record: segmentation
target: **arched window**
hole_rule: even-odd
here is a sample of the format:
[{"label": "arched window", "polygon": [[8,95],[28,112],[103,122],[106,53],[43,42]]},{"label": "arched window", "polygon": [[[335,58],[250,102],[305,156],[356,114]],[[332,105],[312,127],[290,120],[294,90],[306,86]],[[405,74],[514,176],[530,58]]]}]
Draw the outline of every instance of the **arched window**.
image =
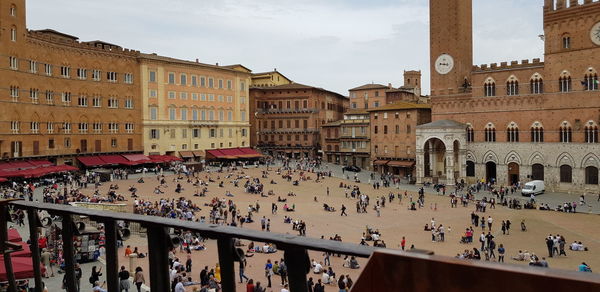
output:
[{"label": "arched window", "polygon": [[559,134],[559,139],[561,143],[568,143],[572,142],[572,129],[570,124],[566,121],[565,121],[561,123]]},{"label": "arched window", "polygon": [[572,181],[572,167],[568,165],[561,165],[560,168],[560,182],[563,183],[571,183]]},{"label": "arched window", "polygon": [[543,80],[541,76],[537,73],[535,74],[534,74],[530,80],[530,93],[533,94],[542,94],[543,92]]},{"label": "arched window", "polygon": [[514,96],[519,94],[519,85],[518,81],[514,75],[507,80],[506,87],[507,95],[510,96]]},{"label": "arched window", "polygon": [[16,7],[14,4],[10,6],[9,15],[15,17],[16,15]]},{"label": "arched window", "polygon": [[485,137],[485,141],[488,142],[496,142],[496,131],[495,127],[492,123],[488,123],[484,131]]},{"label": "arched window", "polygon": [[511,122],[508,127],[507,130],[507,141],[510,142],[519,142],[519,130],[517,124],[513,122]]},{"label": "arched window", "polygon": [[582,84],[584,86],[584,90],[588,91],[597,90],[598,90],[599,84],[597,73],[593,68],[589,68],[584,77]]},{"label": "arched window", "polygon": [[567,71],[563,71],[563,72],[559,78],[559,91],[562,92],[570,92],[572,89],[572,83],[570,75]]},{"label": "arched window", "polygon": [[531,142],[543,142],[543,134],[544,134],[542,125],[538,122],[536,122],[532,125],[531,130]]},{"label": "arched window", "polygon": [[11,41],[16,42],[17,38],[17,31],[16,27],[12,27],[11,29],[11,33],[10,38],[11,36]]},{"label": "arched window", "polygon": [[488,78],[484,84],[484,96],[486,97],[495,96],[496,94],[495,86],[495,82],[492,78]]},{"label": "arched window", "polygon": [[598,168],[593,166],[589,166],[585,168],[585,184],[593,185],[597,185],[598,183]]},{"label": "arched window", "polygon": [[588,121],[584,129],[585,142],[588,143],[598,143],[598,127],[594,121]]},{"label": "arched window", "polygon": [[570,47],[570,36],[564,36],[562,39],[562,43],[563,49],[570,49],[571,45]]},{"label": "arched window", "polygon": [[466,129],[467,142],[474,142],[474,131],[471,125],[468,125]]}]

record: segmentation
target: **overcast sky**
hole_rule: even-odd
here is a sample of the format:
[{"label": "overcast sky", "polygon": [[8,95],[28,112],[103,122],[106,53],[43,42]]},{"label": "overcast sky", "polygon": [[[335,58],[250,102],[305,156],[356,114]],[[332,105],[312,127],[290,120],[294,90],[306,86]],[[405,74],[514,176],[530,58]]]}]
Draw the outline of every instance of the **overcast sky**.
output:
[{"label": "overcast sky", "polygon": [[[422,70],[424,93],[429,94],[429,71],[428,0],[140,0],[27,0],[27,24],[30,29],[50,28],[79,37],[83,41],[98,39],[136,50],[189,60],[198,58],[201,62],[221,65],[240,63],[256,72],[270,71],[274,68],[296,82],[328,89],[346,95],[348,89],[371,82],[401,86],[403,70]],[[474,0],[474,64],[480,64],[543,57],[543,43],[537,36],[543,33],[542,18],[543,0]]]}]

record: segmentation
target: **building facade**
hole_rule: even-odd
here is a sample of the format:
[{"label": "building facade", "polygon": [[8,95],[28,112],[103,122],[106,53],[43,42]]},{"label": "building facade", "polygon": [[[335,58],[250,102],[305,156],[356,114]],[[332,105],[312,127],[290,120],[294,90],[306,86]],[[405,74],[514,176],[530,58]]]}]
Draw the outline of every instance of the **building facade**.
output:
[{"label": "building facade", "polygon": [[268,154],[275,155],[284,155],[290,157],[315,157],[321,149],[321,128],[323,124],[341,119],[344,111],[348,105],[347,98],[339,94],[320,88],[295,83],[291,84],[260,88],[256,87],[251,88],[250,92],[253,116],[251,115],[252,134],[256,136],[256,146]]},{"label": "building facade", "polygon": [[369,118],[369,113],[363,109],[349,109],[344,114],[343,118],[340,122],[340,134],[339,138],[340,148],[340,154],[339,164],[349,166],[357,166],[364,169],[371,169],[370,156],[370,131],[369,127],[370,123]]},{"label": "building facade", "polygon": [[368,110],[370,117],[370,142],[371,146],[370,153],[370,157],[374,170],[380,173],[390,173],[400,177],[410,179],[414,178],[415,172],[416,146],[416,126],[431,122],[431,106],[427,104],[421,104],[405,102],[400,101],[377,108]]},{"label": "building facade", "polygon": [[142,137],[140,88],[137,59],[138,52],[100,41],[82,42],[76,37],[51,30],[27,31],[25,0],[2,0],[0,4],[0,54],[5,61],[1,62],[0,78],[2,107],[0,113],[3,118],[0,124],[0,153],[3,159],[27,157],[44,157],[56,163],[76,164],[74,157],[88,153],[118,153],[143,151]]},{"label": "building facade", "polygon": [[323,160],[328,163],[341,164],[340,138],[340,130],[341,120],[327,123],[322,126],[321,146],[323,153]]},{"label": "building facade", "polygon": [[[600,2],[588,0],[582,2],[545,0],[543,10],[545,53],[544,61],[538,59],[506,62],[472,66],[472,1],[455,0],[451,1],[430,0],[431,73],[432,117],[439,124],[454,125],[446,129],[424,125],[417,135],[417,177],[420,182],[435,179],[451,184],[459,179],[468,181],[485,180],[505,185],[537,179],[545,181],[550,190],[572,191],[598,191],[598,170],[600,163],[597,125],[600,121],[600,104],[597,74],[600,62]],[[434,168],[425,161],[426,156],[440,162]]]},{"label": "building facade", "polygon": [[141,54],[139,58],[141,73],[141,94],[143,98],[144,150],[146,154],[163,154],[180,156],[185,159],[202,157],[203,150],[238,147],[248,147],[250,143],[249,90],[248,86],[251,82],[251,73],[242,66],[219,66],[158,56],[154,54]]}]

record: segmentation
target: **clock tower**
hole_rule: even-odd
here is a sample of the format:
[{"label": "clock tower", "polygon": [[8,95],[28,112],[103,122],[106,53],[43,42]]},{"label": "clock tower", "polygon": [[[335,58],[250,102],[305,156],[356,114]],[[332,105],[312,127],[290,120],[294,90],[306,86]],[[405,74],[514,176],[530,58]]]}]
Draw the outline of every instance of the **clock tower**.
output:
[{"label": "clock tower", "polygon": [[472,20],[472,0],[430,0],[430,65],[431,87],[431,96],[439,96],[462,93],[465,92],[464,88],[465,80],[470,83],[470,73],[472,69],[473,61]]}]

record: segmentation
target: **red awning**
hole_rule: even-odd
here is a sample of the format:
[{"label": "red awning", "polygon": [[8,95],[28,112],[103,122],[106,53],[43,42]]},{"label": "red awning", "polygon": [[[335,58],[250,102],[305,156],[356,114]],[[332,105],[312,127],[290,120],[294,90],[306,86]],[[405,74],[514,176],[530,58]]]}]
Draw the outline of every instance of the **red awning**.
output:
[{"label": "red awning", "polygon": [[144,163],[148,163],[152,161],[146,156],[142,154],[127,154],[122,156],[127,159],[130,162],[136,162],[139,164]]},{"label": "red awning", "polygon": [[97,156],[85,156],[83,157],[78,157],[77,159],[83,164],[88,167],[94,167],[106,165],[108,164],[105,162]]},{"label": "red awning", "polygon": [[11,228],[9,229],[8,230],[8,241],[13,242],[18,242],[22,241],[22,238],[19,233],[17,229]]},{"label": "red awning", "polygon": [[[15,279],[19,280],[33,278],[34,276],[33,267],[33,263],[31,258],[21,257],[11,257],[12,267]],[[4,256],[0,256],[0,282],[4,282],[8,280],[7,273],[5,267],[4,260]]]},{"label": "red awning", "polygon": [[203,151],[192,151],[193,155],[196,157],[205,157],[205,152]]},{"label": "red awning", "polygon": [[107,164],[115,165],[127,163],[129,161],[120,155],[103,155],[98,157]]},{"label": "red awning", "polygon": [[28,243],[20,241],[22,242],[16,242],[21,245],[22,249],[22,250],[15,252],[11,253],[11,257],[28,257],[30,258],[32,254],[32,253]]},{"label": "red awning", "polygon": [[387,165],[391,167],[408,168],[410,168],[414,166],[416,162],[412,161],[390,161]]},{"label": "red awning", "polygon": [[376,160],[372,163],[375,165],[385,165],[390,161],[386,160]]},{"label": "red awning", "polygon": [[194,156],[193,152],[191,151],[179,151],[180,157],[183,158],[193,158]]},{"label": "red awning", "polygon": [[212,150],[208,150],[206,151],[207,155],[207,158],[230,159],[234,159],[238,158],[236,156],[228,155],[222,152],[221,150],[214,149]]},{"label": "red awning", "polygon": [[55,165],[51,162],[46,160],[31,160],[33,161],[29,161],[29,163],[38,167],[43,167],[51,166]]}]

